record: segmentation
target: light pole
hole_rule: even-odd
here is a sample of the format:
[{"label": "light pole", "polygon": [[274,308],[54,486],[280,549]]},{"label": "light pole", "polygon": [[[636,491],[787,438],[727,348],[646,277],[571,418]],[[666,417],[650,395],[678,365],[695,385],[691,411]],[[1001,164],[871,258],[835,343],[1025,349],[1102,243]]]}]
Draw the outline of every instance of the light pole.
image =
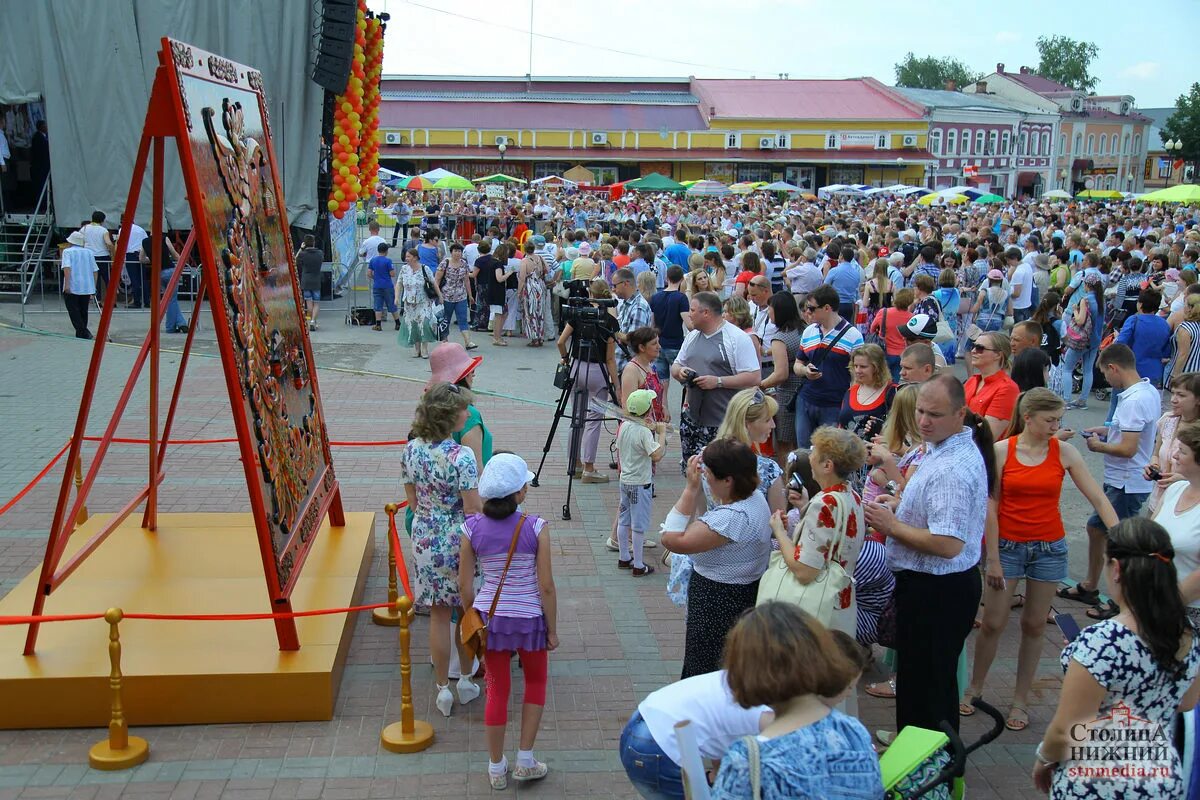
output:
[{"label": "light pole", "polygon": [[1067,169],[1063,169],[1059,171],[1060,183],[1061,183],[1060,188],[1066,192],[1067,181],[1069,174]]},{"label": "light pole", "polygon": [[896,158],[897,174],[897,184],[903,183],[902,178],[902,173],[904,168],[905,162],[904,158],[901,156]]},{"label": "light pole", "polygon": [[507,148],[507,144],[502,142],[497,146],[498,148],[500,159],[500,173],[504,174],[504,159]]},{"label": "light pole", "polygon": [[1174,164],[1175,158],[1182,149],[1183,145],[1181,139],[1168,139],[1164,144],[1164,148],[1167,154],[1168,160],[1170,164],[1166,181],[1169,186],[1174,169]]}]

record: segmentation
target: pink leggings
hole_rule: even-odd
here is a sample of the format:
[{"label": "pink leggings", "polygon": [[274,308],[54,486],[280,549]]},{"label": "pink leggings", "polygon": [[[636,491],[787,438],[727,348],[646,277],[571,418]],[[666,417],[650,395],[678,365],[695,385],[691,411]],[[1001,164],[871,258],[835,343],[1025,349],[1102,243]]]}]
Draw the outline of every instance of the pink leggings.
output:
[{"label": "pink leggings", "polygon": [[[488,650],[485,654],[487,693],[485,712],[485,726],[503,726],[507,724],[507,709],[511,686],[511,667],[510,662],[513,651],[507,650],[498,651]],[[533,651],[517,650],[524,676],[524,703],[545,706],[548,665],[548,650]]]}]

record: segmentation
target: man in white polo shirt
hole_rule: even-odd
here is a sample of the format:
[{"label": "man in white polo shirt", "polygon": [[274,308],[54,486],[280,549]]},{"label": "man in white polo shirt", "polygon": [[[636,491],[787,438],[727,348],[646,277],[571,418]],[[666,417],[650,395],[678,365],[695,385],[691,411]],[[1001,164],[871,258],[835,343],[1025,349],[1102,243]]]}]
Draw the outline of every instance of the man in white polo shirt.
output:
[{"label": "man in white polo shirt", "polygon": [[128,276],[130,289],[128,307],[135,308],[145,308],[149,306],[151,293],[146,285],[145,274],[141,261],[142,246],[148,235],[143,228],[130,220],[128,220],[129,233],[124,255],[124,270]]},{"label": "man in white polo shirt", "polygon": [[[1118,519],[1127,519],[1139,513],[1152,488],[1152,482],[1146,479],[1144,471],[1151,458],[1161,411],[1159,392],[1150,382],[1139,375],[1134,354],[1127,345],[1116,343],[1101,351],[1097,363],[1113,391],[1119,393],[1117,406],[1109,426],[1084,429],[1088,450],[1104,454],[1103,490]],[[1104,565],[1107,528],[1094,513],[1087,523],[1089,546],[1087,577],[1075,587],[1058,591],[1060,596],[1090,603],[1098,603],[1098,582]],[[1107,619],[1120,610],[1110,601],[1088,614],[1094,619]]]}]

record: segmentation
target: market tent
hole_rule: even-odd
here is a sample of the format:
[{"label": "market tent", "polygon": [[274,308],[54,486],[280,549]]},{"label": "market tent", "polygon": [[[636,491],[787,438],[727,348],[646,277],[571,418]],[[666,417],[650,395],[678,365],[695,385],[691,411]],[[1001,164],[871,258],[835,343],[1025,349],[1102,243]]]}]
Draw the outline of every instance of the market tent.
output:
[{"label": "market tent", "polygon": [[679,183],[657,172],[625,183],[625,188],[629,190],[656,192],[683,192],[685,188]]},{"label": "market tent", "polygon": [[898,192],[899,195],[906,197],[921,197],[932,193],[932,191],[925,187],[909,187]]},{"label": "market tent", "polygon": [[595,184],[596,180],[595,174],[582,165],[576,165],[564,173],[563,177],[578,184]]},{"label": "market tent", "polygon": [[730,191],[735,194],[748,194],[766,185],[764,182],[740,182],[734,184],[729,187]]},{"label": "market tent", "polygon": [[1143,202],[1170,202],[1193,203],[1200,202],[1200,186],[1193,184],[1182,184],[1147,193],[1137,199]]},{"label": "market tent", "polygon": [[527,182],[522,179],[504,174],[498,173],[475,179],[473,183],[481,184],[504,183],[510,183],[523,184]]},{"label": "market tent", "polygon": [[973,202],[981,204],[997,204],[1005,202],[1005,199],[1001,196],[994,194],[985,194],[973,199]]},{"label": "market tent", "polygon": [[389,181],[398,179],[402,179],[409,176],[402,173],[397,172],[383,167],[379,167],[378,170],[379,177],[385,181]]},{"label": "market tent", "polygon": [[969,198],[961,194],[947,194],[942,192],[928,194],[920,198],[917,202],[920,205],[929,205],[940,204],[955,205],[969,202]]},{"label": "market tent", "polygon": [[578,185],[576,182],[557,175],[548,176],[530,181],[531,185],[542,186],[546,188],[560,187],[575,187]]},{"label": "market tent", "polygon": [[423,177],[434,183],[446,177],[461,177],[452,172],[449,171],[442,168],[437,168],[420,174]]},{"label": "market tent", "polygon": [[400,180],[397,188],[408,190],[429,190],[434,188],[434,182],[424,176],[419,175]]}]

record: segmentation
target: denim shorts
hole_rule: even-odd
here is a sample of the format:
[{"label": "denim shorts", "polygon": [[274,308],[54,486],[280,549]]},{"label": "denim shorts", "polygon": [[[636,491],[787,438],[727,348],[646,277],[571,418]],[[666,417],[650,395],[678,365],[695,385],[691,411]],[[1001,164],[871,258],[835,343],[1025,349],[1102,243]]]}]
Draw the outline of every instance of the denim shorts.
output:
[{"label": "denim shorts", "polygon": [[639,712],[635,711],[619,738],[619,755],[627,776],[640,796],[649,800],[672,800],[684,798],[681,769],[663,750],[653,737]]},{"label": "denim shorts", "polygon": [[1005,579],[1010,580],[1025,578],[1031,580],[1055,583],[1061,582],[1067,578],[1067,543],[1065,537],[1054,541],[1019,541],[1000,538],[999,543],[999,557]]},{"label": "denim shorts", "polygon": [[395,314],[397,311],[394,295],[394,290],[385,288],[374,287],[372,293],[374,304],[374,309],[377,313],[386,311]]},{"label": "denim shorts", "polygon": [[[1148,493],[1128,493],[1124,490],[1104,483],[1103,489],[1106,496],[1113,508],[1118,520],[1124,520],[1138,515],[1148,497]],[[1087,527],[1097,529],[1107,533],[1107,528],[1094,512],[1087,522]]]},{"label": "denim shorts", "polygon": [[317,302],[321,301],[321,293],[319,290],[315,291],[302,290],[301,294],[303,299],[308,301]]}]

